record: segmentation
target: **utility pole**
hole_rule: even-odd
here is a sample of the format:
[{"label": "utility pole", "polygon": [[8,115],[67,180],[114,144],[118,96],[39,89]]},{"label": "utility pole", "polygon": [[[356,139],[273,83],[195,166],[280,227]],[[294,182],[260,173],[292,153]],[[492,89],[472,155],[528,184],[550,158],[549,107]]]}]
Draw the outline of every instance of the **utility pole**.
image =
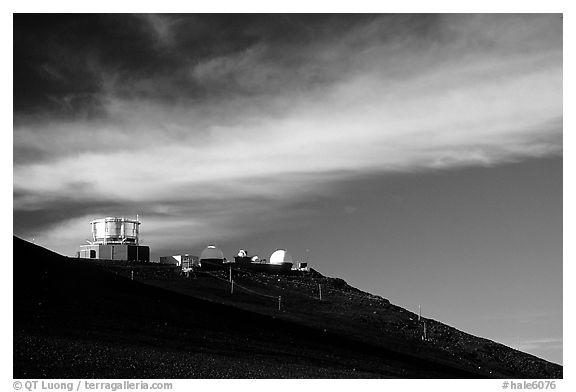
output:
[{"label": "utility pole", "polygon": [[423,329],[423,333],[422,340],[425,341],[427,340],[427,332],[426,327],[426,323],[424,320]]},{"label": "utility pole", "polygon": [[322,289],[321,284],[317,285],[319,286],[319,300],[322,301]]},{"label": "utility pole", "polygon": [[[140,242],[139,233],[139,223],[137,223],[136,226],[136,263],[139,263],[139,246]],[[140,215],[136,214],[136,221],[139,222],[139,216]]]},{"label": "utility pole", "polygon": [[230,264],[229,268],[230,266],[229,275],[229,281],[232,282],[232,269]]},{"label": "utility pole", "polygon": [[231,280],[231,294],[233,294],[234,290],[234,282],[235,281]]},{"label": "utility pole", "polygon": [[418,320],[420,323],[421,317],[421,305],[418,305],[419,311],[418,316]]}]

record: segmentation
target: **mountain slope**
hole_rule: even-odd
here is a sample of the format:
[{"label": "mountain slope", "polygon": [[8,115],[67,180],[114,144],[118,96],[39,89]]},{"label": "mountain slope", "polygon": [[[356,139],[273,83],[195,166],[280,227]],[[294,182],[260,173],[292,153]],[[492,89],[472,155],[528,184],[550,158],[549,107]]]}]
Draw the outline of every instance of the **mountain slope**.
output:
[{"label": "mountain slope", "polygon": [[[476,362],[464,356],[478,348],[475,340],[465,340],[473,349],[447,354],[432,342],[419,342],[403,333],[402,320],[410,318],[409,313],[378,298],[351,288],[343,282],[313,274],[307,277],[276,277],[237,271],[234,278],[240,285],[232,295],[223,276],[199,276],[195,279],[180,277],[168,269],[161,274],[158,268],[108,267],[59,255],[14,237],[14,378],[101,378],[132,377],[136,378],[281,377],[345,378],[366,377],[452,378],[469,377],[561,377],[561,367],[504,347],[510,361],[518,367],[491,364],[478,357]],[[363,310],[366,299],[374,303],[375,317],[381,312],[397,330],[377,336],[378,322],[362,317],[362,312],[346,312],[350,306]],[[306,288],[318,281],[324,282],[327,300],[315,301]],[[240,286],[270,296],[283,295],[282,310],[277,311],[275,299],[242,292]],[[432,330],[449,327],[430,321]],[[520,365],[526,356],[537,365]],[[338,299],[338,295],[348,296],[345,301]],[[135,271],[135,281],[128,278]]]}]

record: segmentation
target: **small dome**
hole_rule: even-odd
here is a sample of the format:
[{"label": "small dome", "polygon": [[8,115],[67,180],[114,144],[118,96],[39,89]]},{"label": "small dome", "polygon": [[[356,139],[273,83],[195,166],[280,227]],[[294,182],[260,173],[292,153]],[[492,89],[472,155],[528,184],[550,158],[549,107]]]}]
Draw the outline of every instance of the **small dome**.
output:
[{"label": "small dome", "polygon": [[208,245],[202,252],[200,256],[200,260],[223,260],[224,258],[223,252],[218,248],[214,245]]},{"label": "small dome", "polygon": [[293,261],[292,257],[286,250],[282,249],[279,249],[272,253],[272,254],[269,259],[269,263],[271,264],[275,264],[292,263]]},{"label": "small dome", "polygon": [[246,251],[242,249],[240,249],[237,255],[239,257],[247,257],[247,251]]}]

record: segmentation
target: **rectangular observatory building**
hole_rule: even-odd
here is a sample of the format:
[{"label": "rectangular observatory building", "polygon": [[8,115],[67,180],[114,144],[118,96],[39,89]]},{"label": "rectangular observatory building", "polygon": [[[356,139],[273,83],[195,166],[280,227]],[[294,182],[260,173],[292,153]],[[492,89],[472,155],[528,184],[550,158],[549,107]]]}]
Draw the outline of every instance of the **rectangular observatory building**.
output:
[{"label": "rectangular observatory building", "polygon": [[109,244],[105,245],[81,245],[78,254],[79,258],[109,260],[120,260],[138,262],[149,262],[150,258],[150,251],[148,246],[134,245],[121,245],[123,244],[113,245]]},{"label": "rectangular observatory building", "polygon": [[108,260],[118,260],[138,262],[148,262],[150,259],[150,252],[149,247],[139,245],[139,229],[140,221],[131,219],[111,217],[95,220],[90,222],[92,227],[92,240],[86,245],[81,245],[78,254],[78,258]]},{"label": "rectangular observatory building", "polygon": [[159,260],[161,264],[169,264],[177,266],[182,268],[182,270],[187,270],[194,267],[200,267],[199,257],[187,254],[179,254],[181,255],[165,256],[161,256]]}]

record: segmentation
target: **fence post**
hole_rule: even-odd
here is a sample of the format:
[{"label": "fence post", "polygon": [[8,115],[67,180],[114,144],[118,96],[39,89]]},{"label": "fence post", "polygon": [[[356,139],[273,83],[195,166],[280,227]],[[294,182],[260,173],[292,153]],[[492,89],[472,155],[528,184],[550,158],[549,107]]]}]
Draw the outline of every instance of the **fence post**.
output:
[{"label": "fence post", "polygon": [[281,296],[278,296],[278,310],[281,310]]}]

